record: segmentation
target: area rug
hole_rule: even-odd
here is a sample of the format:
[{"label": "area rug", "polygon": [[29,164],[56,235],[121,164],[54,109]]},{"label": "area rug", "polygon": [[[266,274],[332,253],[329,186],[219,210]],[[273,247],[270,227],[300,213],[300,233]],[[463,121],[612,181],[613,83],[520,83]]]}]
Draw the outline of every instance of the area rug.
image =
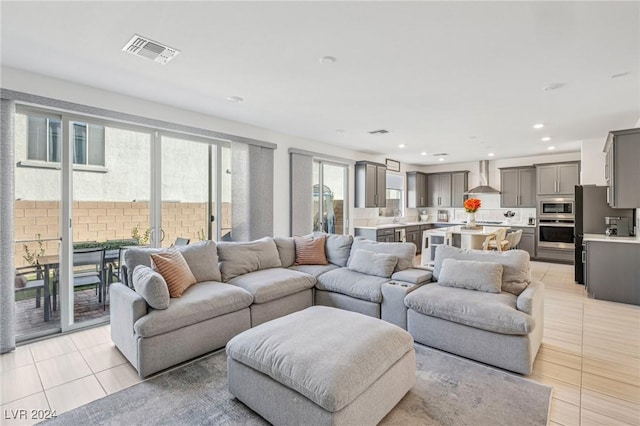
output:
[{"label": "area rug", "polygon": [[[538,384],[518,376],[416,344],[417,366],[416,384],[394,409],[381,421],[381,425],[547,425],[552,388]],[[232,425],[263,425],[268,423],[232,396],[227,389],[226,355],[223,350],[166,372],[126,389],[63,414],[44,423],[54,425]]]}]

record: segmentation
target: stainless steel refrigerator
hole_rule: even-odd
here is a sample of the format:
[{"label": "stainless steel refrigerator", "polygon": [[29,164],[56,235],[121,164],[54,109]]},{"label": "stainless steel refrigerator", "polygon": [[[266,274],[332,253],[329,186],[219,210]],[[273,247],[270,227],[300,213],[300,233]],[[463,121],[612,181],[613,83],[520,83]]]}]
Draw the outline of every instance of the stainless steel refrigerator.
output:
[{"label": "stainless steel refrigerator", "polygon": [[577,283],[584,284],[583,243],[583,236],[588,233],[599,234],[605,234],[606,227],[605,220],[605,216],[613,216],[628,217],[631,224],[634,213],[634,209],[613,209],[607,203],[607,186],[584,185],[586,186],[575,186],[575,202],[576,206],[575,219],[575,280]]}]

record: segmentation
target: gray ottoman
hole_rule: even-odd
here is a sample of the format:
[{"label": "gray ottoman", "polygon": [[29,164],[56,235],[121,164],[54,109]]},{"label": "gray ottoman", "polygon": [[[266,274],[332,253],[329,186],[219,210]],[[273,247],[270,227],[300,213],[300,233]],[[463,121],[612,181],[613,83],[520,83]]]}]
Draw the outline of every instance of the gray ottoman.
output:
[{"label": "gray ottoman", "polygon": [[276,425],[321,424],[376,424],[389,412],[412,387],[415,381],[415,355],[412,336],[397,326],[361,314],[323,306],[315,306],[263,324],[241,333],[227,343],[229,390],[234,396],[271,423]]}]

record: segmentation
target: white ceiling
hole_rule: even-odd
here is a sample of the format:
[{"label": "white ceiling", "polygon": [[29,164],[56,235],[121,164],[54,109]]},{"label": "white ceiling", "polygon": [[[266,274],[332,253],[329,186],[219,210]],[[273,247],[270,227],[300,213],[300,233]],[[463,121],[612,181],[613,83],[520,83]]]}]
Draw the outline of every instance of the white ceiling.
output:
[{"label": "white ceiling", "polygon": [[[370,153],[379,153],[413,164],[435,164],[433,153],[448,152],[447,162],[478,160],[495,151],[496,159],[546,153],[548,144],[555,145],[557,152],[578,150],[582,139],[604,138],[609,130],[633,127],[640,116],[640,3],[636,2],[236,2],[2,2],[2,64],[279,131]],[[170,64],[162,65],[120,51],[134,32],[183,51]],[[334,64],[320,64],[319,58],[328,55],[338,58]],[[561,89],[545,92],[543,88],[556,82],[566,85]],[[244,103],[232,104],[225,100],[232,95],[244,97]],[[368,130],[389,129],[389,135],[368,135]],[[542,131],[531,128],[536,121],[548,124]],[[552,136],[551,143],[540,142],[541,136]],[[622,78],[612,78],[612,74],[630,73]]]}]

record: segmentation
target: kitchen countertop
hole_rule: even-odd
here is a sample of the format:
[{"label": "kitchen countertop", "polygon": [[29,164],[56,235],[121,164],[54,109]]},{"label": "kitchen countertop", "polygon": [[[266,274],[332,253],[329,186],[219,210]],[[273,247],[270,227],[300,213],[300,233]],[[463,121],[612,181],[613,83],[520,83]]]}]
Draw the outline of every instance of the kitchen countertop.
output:
[{"label": "kitchen countertop", "polygon": [[[498,230],[486,230],[482,227],[476,230],[472,229],[467,229],[463,226],[458,225],[450,227],[442,228],[438,228],[425,231],[427,233],[434,235],[438,235],[443,236],[447,234],[465,234],[483,236],[488,236],[494,234]],[[506,225],[507,227],[510,225]]]},{"label": "kitchen countertop", "polygon": [[640,244],[640,236],[621,237],[619,236],[608,236],[604,234],[584,234],[583,240],[584,242],[591,241],[604,242],[627,243]]},{"label": "kitchen countertop", "polygon": [[[368,226],[355,226],[355,228],[362,229],[367,229],[374,230],[394,228],[399,228],[411,226],[426,225],[452,225],[450,226],[464,225],[466,222],[449,221],[451,222],[411,222],[393,223],[383,224]],[[478,224],[478,226],[508,227],[522,227],[535,228],[535,225],[529,225],[525,223],[512,223],[510,224],[504,223],[500,224]]]}]

